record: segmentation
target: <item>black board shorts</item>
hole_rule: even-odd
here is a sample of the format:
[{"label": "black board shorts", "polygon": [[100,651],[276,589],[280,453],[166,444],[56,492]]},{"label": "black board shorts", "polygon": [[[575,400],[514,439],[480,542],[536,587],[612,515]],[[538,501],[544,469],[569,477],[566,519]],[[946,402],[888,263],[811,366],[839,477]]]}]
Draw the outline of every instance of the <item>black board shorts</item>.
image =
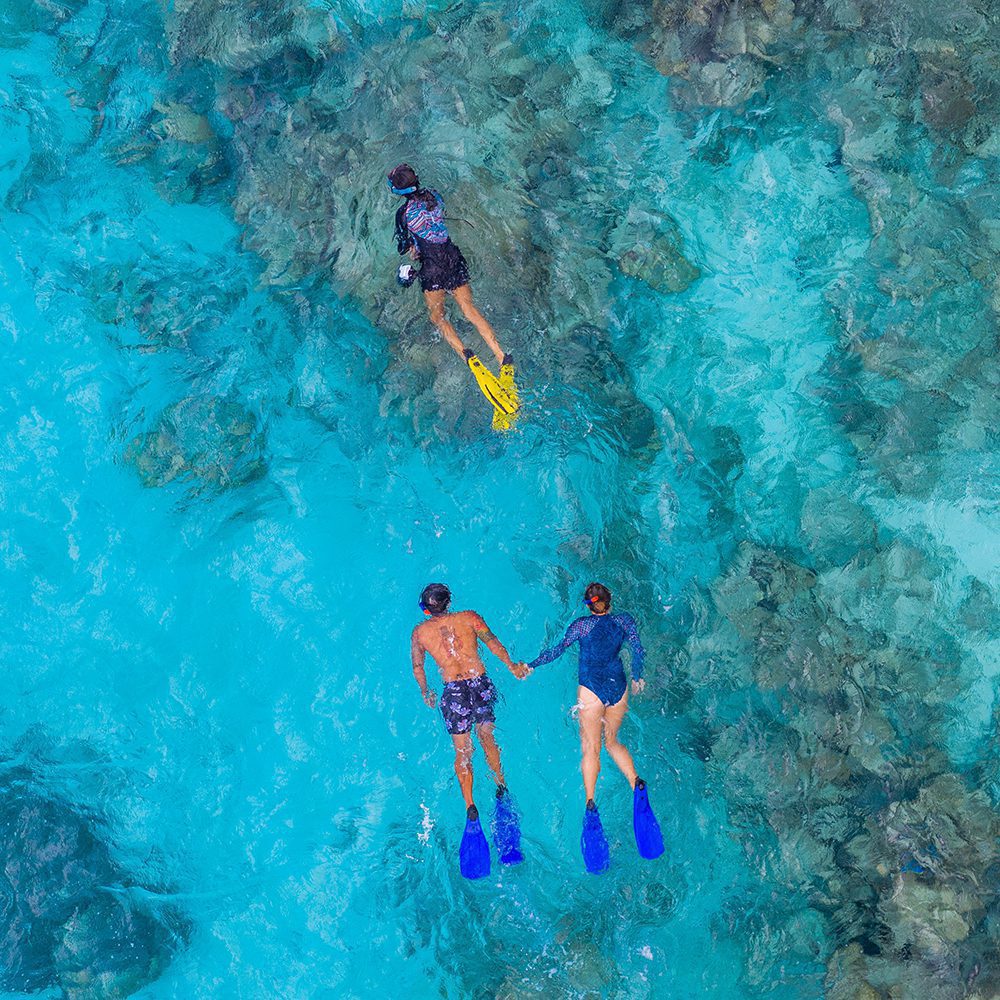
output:
[{"label": "black board shorts", "polygon": [[467,733],[476,725],[495,722],[494,705],[497,696],[496,689],[485,673],[474,678],[446,683],[440,699],[440,708],[448,732],[453,735]]},{"label": "black board shorts", "polygon": [[469,283],[470,277],[467,262],[458,247],[450,241],[440,244],[435,244],[422,241],[419,247],[421,266],[419,274],[422,291],[426,292],[440,290],[452,291]]}]

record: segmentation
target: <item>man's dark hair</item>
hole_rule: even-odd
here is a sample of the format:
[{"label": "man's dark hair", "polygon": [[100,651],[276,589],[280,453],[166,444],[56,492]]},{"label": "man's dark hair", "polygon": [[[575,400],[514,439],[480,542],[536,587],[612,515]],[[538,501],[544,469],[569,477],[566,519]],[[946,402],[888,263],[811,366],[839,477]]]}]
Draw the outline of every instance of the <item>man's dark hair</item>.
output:
[{"label": "man's dark hair", "polygon": [[601,612],[606,611],[611,608],[612,598],[610,590],[601,583],[593,582],[588,585],[585,591],[584,598],[591,608]]},{"label": "man's dark hair", "polygon": [[409,164],[403,163],[396,166],[387,176],[395,188],[402,190],[413,187],[418,190],[406,197],[420,200],[430,210],[438,203],[432,191],[420,187],[419,178],[415,170]]},{"label": "man's dark hair", "polygon": [[451,600],[451,592],[446,585],[439,583],[431,583],[425,587],[421,594],[420,602],[425,609],[433,614],[443,614],[447,609]]}]

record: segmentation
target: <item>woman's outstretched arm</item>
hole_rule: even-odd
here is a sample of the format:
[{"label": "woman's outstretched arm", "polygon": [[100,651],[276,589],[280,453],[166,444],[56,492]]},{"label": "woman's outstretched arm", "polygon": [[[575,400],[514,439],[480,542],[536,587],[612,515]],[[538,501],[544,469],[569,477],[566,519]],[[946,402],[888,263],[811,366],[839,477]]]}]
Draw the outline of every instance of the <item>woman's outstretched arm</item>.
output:
[{"label": "woman's outstretched arm", "polygon": [[579,640],[581,633],[579,626],[579,619],[571,624],[560,642],[553,646],[544,650],[532,661],[528,665],[529,669],[551,662],[560,656],[573,644]]}]

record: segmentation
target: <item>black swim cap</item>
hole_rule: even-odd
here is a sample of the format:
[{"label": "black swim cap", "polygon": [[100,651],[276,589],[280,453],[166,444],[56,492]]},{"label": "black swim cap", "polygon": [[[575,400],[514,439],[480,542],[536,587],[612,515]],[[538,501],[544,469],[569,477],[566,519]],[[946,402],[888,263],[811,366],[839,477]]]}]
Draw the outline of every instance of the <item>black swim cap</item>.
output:
[{"label": "black swim cap", "polygon": [[431,583],[425,587],[420,596],[420,606],[426,611],[432,614],[440,614],[446,612],[451,600],[451,592],[446,585],[439,583]]},{"label": "black swim cap", "polygon": [[416,190],[419,186],[419,179],[417,174],[411,166],[405,163],[397,165],[388,175],[388,178],[394,188],[403,191],[410,189]]}]

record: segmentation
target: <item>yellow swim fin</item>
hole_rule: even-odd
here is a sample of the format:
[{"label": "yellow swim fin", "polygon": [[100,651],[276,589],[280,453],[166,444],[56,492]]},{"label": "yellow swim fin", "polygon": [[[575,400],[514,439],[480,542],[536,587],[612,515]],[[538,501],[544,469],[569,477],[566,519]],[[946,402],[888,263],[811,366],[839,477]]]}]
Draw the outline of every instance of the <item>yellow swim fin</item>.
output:
[{"label": "yellow swim fin", "polygon": [[512,429],[516,416],[516,412],[519,407],[519,400],[518,391],[514,379],[514,370],[513,359],[510,354],[506,354],[501,365],[498,382],[505,391],[515,408],[515,414],[504,413],[497,409],[494,410],[493,421],[493,429],[499,431],[507,431]]},{"label": "yellow swim fin", "polygon": [[514,378],[514,365],[512,355],[508,353],[504,355],[503,361],[500,368],[498,380],[501,386],[507,393],[515,408],[515,413],[519,406],[519,397]]},{"label": "yellow swim fin", "polygon": [[512,398],[507,388],[486,368],[475,354],[467,350],[466,359],[480,389],[484,395],[498,413],[507,417],[511,417],[517,412],[518,406],[516,395]]}]

